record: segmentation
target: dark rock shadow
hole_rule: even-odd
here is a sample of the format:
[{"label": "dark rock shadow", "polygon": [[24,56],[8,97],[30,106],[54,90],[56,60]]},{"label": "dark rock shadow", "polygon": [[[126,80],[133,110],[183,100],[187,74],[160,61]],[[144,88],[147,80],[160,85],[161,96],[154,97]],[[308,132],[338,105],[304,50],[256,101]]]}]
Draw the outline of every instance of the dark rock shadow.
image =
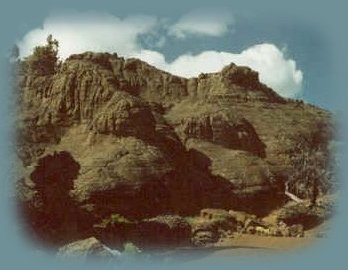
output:
[{"label": "dark rock shadow", "polygon": [[[243,211],[260,216],[264,216],[284,203],[284,195],[278,192],[277,187],[269,187],[250,193],[242,191],[227,179],[220,176],[212,175],[211,169],[212,161],[207,155],[195,149],[190,149],[186,154],[185,158],[178,160],[179,168],[174,182],[177,186],[170,189],[177,190],[176,194],[180,197],[172,204],[172,208],[179,212],[179,214],[186,215],[198,214],[201,208],[219,208],[228,210],[231,209],[239,211]],[[185,200],[186,196],[190,201]]]},{"label": "dark rock shadow", "polygon": [[34,185],[32,192],[33,196],[28,201],[20,201],[19,205],[23,220],[25,232],[35,241],[44,246],[53,247],[72,241],[88,234],[89,227],[88,216],[84,212],[79,209],[74,200],[70,197],[69,193],[73,188],[73,181],[77,178],[80,169],[80,165],[72,156],[69,152],[64,151],[47,155],[39,159],[35,168],[30,177]]}]

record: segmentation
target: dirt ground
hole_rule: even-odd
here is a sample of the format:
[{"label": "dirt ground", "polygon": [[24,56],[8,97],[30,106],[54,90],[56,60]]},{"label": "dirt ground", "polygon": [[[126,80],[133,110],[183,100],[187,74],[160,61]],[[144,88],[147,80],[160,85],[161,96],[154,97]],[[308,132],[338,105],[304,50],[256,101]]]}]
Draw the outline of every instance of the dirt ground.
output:
[{"label": "dirt ground", "polygon": [[[296,237],[282,237],[264,236],[245,234],[236,234],[231,238],[224,238],[213,246],[201,248],[178,249],[158,257],[165,260],[169,259],[169,261],[176,258],[178,262],[199,261],[204,260],[215,259],[221,257],[241,256],[264,257],[285,253],[285,254],[292,251],[296,252],[305,248],[309,248],[314,245],[324,237],[329,228],[329,222],[325,222],[317,227],[305,232],[305,237],[298,238]],[[321,238],[317,236],[321,234]]]},{"label": "dirt ground", "polygon": [[247,252],[249,249],[257,252],[262,250],[262,252],[275,252],[291,250],[306,247],[311,245],[316,239],[313,237],[305,237],[301,238],[289,237],[281,237],[265,236],[251,235],[243,234],[229,239],[225,239],[221,242],[216,245],[219,247],[225,247],[221,253],[232,253],[237,250],[243,249]]},{"label": "dirt ground", "polygon": [[325,233],[329,230],[329,222],[325,222],[317,227],[312,229],[305,232],[305,237],[282,237],[264,236],[245,234],[234,235],[233,238],[225,238],[218,242],[215,246],[216,250],[211,254],[215,256],[234,255],[258,255],[279,253],[283,252],[294,251],[304,248],[310,248],[311,246],[316,244],[316,242],[322,239],[318,236],[325,237]]}]

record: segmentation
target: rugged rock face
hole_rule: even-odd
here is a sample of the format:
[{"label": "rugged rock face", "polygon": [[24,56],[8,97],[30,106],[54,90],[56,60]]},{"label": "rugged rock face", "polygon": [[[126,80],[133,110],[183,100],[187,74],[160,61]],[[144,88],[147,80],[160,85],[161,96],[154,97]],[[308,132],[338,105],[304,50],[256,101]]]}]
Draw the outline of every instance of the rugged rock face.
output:
[{"label": "rugged rock face", "polygon": [[[88,52],[68,57],[54,75],[41,76],[25,72],[19,75],[18,143],[17,152],[24,166],[22,178],[26,182],[31,182],[30,175],[39,159],[58,151],[69,152],[80,168],[69,196],[76,206],[87,215],[90,223],[96,222],[113,213],[118,213],[132,220],[139,220],[168,214],[191,215],[196,214],[205,207],[242,210],[262,215],[282,202],[282,197],[277,195],[282,182],[281,173],[289,167],[289,158],[287,152],[292,146],[294,138],[300,134],[310,132],[315,124],[330,121],[330,114],[316,107],[284,99],[259,81],[257,73],[246,67],[241,67],[231,64],[218,73],[202,74],[196,78],[186,79],[159,70],[137,59],[125,59],[114,54]],[[35,190],[35,184],[29,188]]]},{"label": "rugged rock face", "polygon": [[243,150],[254,154],[263,158],[265,157],[265,146],[258,136],[254,128],[246,119],[242,118],[232,119],[237,117],[230,116],[226,113],[220,112],[218,113],[214,113],[210,115],[203,115],[196,117],[192,117],[182,120],[182,128],[185,138],[195,138],[210,141],[216,144],[221,145],[227,148]]}]

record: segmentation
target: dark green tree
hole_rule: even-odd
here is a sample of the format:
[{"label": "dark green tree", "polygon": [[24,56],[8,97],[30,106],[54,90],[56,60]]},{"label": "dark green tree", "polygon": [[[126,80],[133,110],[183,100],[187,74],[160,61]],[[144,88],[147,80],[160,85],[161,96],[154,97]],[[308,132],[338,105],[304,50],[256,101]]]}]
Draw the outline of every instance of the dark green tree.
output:
[{"label": "dark green tree", "polygon": [[49,35],[46,40],[46,44],[43,46],[36,46],[33,51],[33,53],[25,59],[26,64],[28,71],[37,75],[47,75],[54,74],[58,66],[58,54],[59,42],[55,39],[53,39],[52,35]]},{"label": "dark green tree", "polygon": [[13,61],[17,61],[17,58],[18,60],[20,54],[18,45],[16,43],[12,48],[10,54],[10,60]]}]

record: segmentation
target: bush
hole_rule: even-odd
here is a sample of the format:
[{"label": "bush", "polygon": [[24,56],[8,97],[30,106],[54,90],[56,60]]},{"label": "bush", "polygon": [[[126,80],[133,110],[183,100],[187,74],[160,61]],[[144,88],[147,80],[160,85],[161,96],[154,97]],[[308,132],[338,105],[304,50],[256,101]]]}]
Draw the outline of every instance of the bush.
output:
[{"label": "bush", "polygon": [[116,214],[111,214],[109,217],[105,218],[101,221],[101,223],[94,225],[94,227],[99,228],[106,228],[110,226],[114,226],[120,224],[131,224],[132,222],[128,220],[128,219],[123,216],[119,214],[115,213]]},{"label": "bush", "polygon": [[139,253],[141,253],[141,251],[136,245],[131,242],[126,242],[128,243],[125,243],[123,247],[124,249],[123,248],[123,253],[127,255],[135,255]]}]

